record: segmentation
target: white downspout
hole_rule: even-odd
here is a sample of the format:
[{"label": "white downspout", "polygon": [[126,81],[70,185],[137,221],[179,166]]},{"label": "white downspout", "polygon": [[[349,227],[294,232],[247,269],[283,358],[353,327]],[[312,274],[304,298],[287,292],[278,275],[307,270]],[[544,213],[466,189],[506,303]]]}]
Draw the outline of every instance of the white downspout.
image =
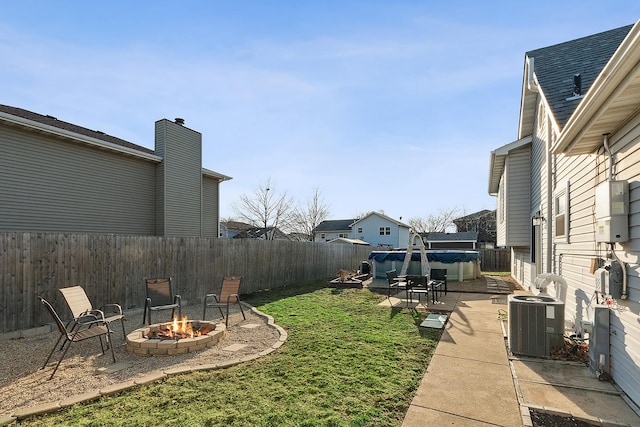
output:
[{"label": "white downspout", "polygon": [[552,164],[553,156],[551,152],[551,139],[552,133],[550,121],[548,119],[547,124],[548,128],[546,142],[547,181],[547,211],[546,215],[547,219],[546,224],[546,236],[547,240],[546,251],[546,268],[543,270],[547,273],[552,273],[552,249],[553,241],[552,226],[555,222],[552,220],[553,208],[553,171],[552,173],[553,166]]}]

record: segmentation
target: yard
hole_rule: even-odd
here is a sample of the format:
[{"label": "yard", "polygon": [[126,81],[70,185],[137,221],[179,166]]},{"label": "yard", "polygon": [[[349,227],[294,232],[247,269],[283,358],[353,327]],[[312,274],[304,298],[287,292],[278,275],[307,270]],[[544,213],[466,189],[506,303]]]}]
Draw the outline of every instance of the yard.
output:
[{"label": "yard", "polygon": [[279,350],[259,359],[228,368],[174,376],[112,396],[37,418],[22,420],[19,425],[145,426],[158,425],[193,426],[347,426],[384,426],[400,425],[440,337],[440,331],[422,330],[418,327],[425,315],[414,311],[382,309],[377,304],[386,297],[366,290],[326,288],[326,280],[309,284],[253,294],[243,300],[275,318],[276,323],[288,332],[288,340]]}]

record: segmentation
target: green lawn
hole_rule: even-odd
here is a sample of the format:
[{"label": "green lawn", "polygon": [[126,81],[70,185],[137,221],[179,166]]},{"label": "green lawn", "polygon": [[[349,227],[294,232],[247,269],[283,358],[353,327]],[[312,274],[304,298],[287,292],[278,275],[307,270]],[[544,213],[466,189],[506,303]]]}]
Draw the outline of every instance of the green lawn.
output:
[{"label": "green lawn", "polygon": [[289,335],[287,342],[277,351],[263,358],[226,369],[173,376],[164,381],[141,387],[91,403],[79,405],[44,417],[23,421],[20,425],[130,426],[399,426],[440,337],[440,331],[422,330],[418,327],[425,315],[408,310],[390,310],[376,305],[385,297],[365,290],[326,288],[326,280],[249,296],[243,300],[275,318],[276,323],[286,329]]}]

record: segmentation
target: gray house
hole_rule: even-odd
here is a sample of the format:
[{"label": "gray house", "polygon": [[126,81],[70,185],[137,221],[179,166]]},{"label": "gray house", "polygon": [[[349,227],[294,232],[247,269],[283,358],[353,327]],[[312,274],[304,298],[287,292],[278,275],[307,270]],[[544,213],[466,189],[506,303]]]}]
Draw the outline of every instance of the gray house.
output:
[{"label": "gray house", "polygon": [[171,121],[164,119],[155,122],[155,150],[151,150],[96,130],[92,130],[60,120],[52,116],[39,114],[15,107],[0,105],[0,219],[0,232],[42,232],[127,234],[138,235],[217,237],[219,232],[219,184],[231,177],[202,168],[202,134],[185,127],[182,118]]},{"label": "gray house", "polygon": [[555,277],[549,291],[564,300],[564,318],[567,332],[590,335],[590,369],[613,379],[635,404],[640,404],[640,261],[640,23],[619,28],[525,53],[521,103],[517,140],[503,145],[492,152],[489,174],[489,194],[497,196],[497,244],[511,249],[511,274],[524,288],[535,292],[541,278]]}]

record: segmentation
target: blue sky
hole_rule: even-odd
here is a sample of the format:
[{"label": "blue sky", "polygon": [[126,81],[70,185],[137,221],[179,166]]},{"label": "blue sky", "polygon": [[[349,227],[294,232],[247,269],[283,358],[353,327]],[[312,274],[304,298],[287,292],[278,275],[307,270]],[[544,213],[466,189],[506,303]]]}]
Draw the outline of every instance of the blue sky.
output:
[{"label": "blue sky", "polygon": [[226,1],[24,1],[3,3],[0,18],[0,103],[22,108],[107,133],[152,149],[156,119],[184,117],[186,126],[203,134],[203,167],[234,177],[221,185],[221,217],[235,216],[231,204],[271,179],[271,188],[304,204],[319,187],[334,219],[346,219],[375,209],[404,220],[455,208],[467,213],[495,208],[495,198],[487,194],[490,151],[516,139],[525,52],[636,22],[640,17],[640,1],[517,1]]}]

